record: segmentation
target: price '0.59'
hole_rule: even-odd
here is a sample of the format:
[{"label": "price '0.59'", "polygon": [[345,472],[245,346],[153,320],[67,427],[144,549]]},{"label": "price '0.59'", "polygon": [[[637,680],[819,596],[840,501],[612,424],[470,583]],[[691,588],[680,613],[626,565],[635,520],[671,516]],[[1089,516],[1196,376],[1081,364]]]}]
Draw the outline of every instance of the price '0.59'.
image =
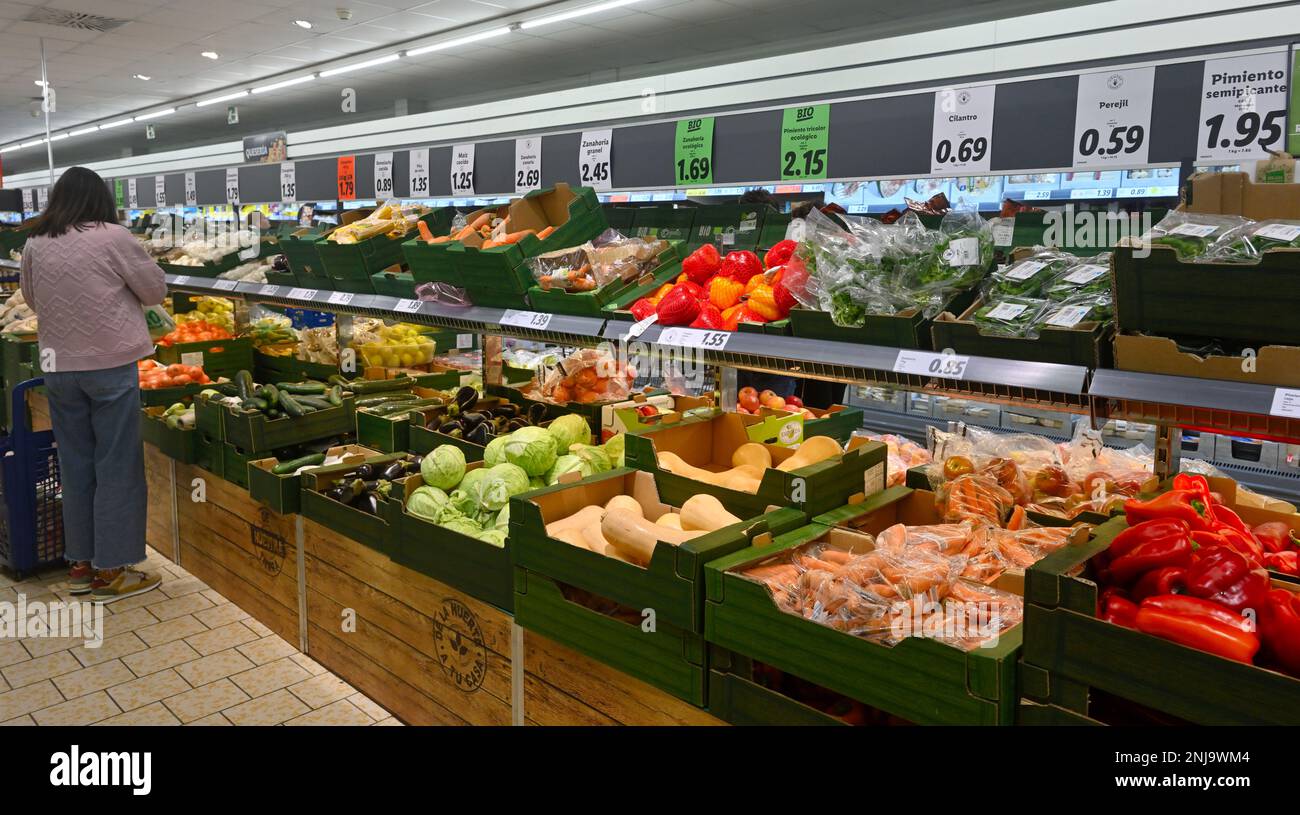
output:
[{"label": "price '0.59'", "polygon": [[598,162],[593,165],[591,164],[583,163],[581,167],[581,179],[583,183],[588,183],[596,181],[605,181],[609,179],[609,162]]},{"label": "price '0.59'", "polygon": [[1080,138],[1079,147],[1079,152],[1081,156],[1102,155],[1117,155],[1122,152],[1131,154],[1140,150],[1145,136],[1144,128],[1139,124],[1129,126],[1116,126],[1111,129],[1108,146],[1101,146],[1101,133],[1096,129],[1089,129],[1084,131]]},{"label": "price '0.59'", "polygon": [[525,170],[521,170],[517,172],[516,183],[516,187],[532,187],[540,184],[540,170],[536,169]]},{"label": "price '0.59'", "polygon": [[[812,176],[821,175],[825,170],[826,149],[804,150],[801,155],[793,151],[787,151],[783,157],[784,164],[783,175],[787,177],[794,176]],[[802,167],[798,164],[802,158]]]},{"label": "price '0.59'", "polygon": [[692,181],[709,178],[711,174],[710,160],[707,156],[706,157],[692,158],[689,162],[684,159],[677,161],[677,176],[679,181]]},{"label": "price '0.59'", "polygon": [[1250,111],[1242,113],[1237,117],[1235,127],[1238,137],[1234,139],[1221,138],[1221,132],[1225,123],[1225,114],[1218,114],[1204,121],[1209,130],[1205,147],[1209,149],[1232,146],[1246,147],[1258,138],[1260,147],[1268,147],[1280,139],[1283,133],[1282,120],[1286,114],[1286,110],[1273,110],[1262,118],[1257,112]]},{"label": "price '0.59'", "polygon": [[988,147],[988,140],[984,137],[964,138],[956,147],[956,153],[954,157],[954,146],[951,140],[944,139],[937,144],[935,158],[938,163],[980,161],[985,157]]}]

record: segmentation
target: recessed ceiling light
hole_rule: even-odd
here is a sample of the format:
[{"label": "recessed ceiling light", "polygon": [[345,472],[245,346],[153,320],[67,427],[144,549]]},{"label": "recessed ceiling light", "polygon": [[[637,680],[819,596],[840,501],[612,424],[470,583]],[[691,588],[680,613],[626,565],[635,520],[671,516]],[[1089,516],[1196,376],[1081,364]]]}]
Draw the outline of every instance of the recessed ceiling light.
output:
[{"label": "recessed ceiling light", "polygon": [[34,80],[34,85],[43,87],[47,84],[45,81],[41,80]]},{"label": "recessed ceiling light", "polygon": [[148,81],[151,80],[151,76],[140,74],[138,73],[133,75],[133,78],[144,81]]},{"label": "recessed ceiling light", "polygon": [[310,29],[314,26],[310,21],[302,19],[297,19],[293,21],[295,25],[301,28],[306,29]]},{"label": "recessed ceiling light", "polygon": [[215,60],[219,58],[219,54],[214,51],[204,51],[200,53],[202,57],[212,60]]}]

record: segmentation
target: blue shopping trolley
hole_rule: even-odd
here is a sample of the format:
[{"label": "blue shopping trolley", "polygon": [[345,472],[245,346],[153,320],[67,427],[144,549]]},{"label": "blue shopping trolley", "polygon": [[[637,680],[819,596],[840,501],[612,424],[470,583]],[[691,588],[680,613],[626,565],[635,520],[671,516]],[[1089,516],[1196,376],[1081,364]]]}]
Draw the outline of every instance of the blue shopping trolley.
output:
[{"label": "blue shopping trolley", "polygon": [[20,575],[63,561],[64,536],[60,474],[53,430],[31,431],[26,395],[29,390],[43,385],[43,378],[36,378],[19,383],[13,390],[11,408],[14,419],[12,433],[0,440],[0,494],[0,563]]}]

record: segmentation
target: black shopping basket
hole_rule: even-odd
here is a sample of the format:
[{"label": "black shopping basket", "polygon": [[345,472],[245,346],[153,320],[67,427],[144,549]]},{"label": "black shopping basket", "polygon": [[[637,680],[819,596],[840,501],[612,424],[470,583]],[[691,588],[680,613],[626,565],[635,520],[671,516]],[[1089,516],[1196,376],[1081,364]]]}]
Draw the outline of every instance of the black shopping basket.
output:
[{"label": "black shopping basket", "polygon": [[13,390],[11,408],[14,418],[12,434],[0,440],[0,491],[4,500],[0,503],[0,563],[19,574],[28,573],[63,560],[64,538],[60,476],[54,436],[52,430],[32,431],[25,396],[30,389],[43,385],[43,379],[37,378],[18,383]]}]

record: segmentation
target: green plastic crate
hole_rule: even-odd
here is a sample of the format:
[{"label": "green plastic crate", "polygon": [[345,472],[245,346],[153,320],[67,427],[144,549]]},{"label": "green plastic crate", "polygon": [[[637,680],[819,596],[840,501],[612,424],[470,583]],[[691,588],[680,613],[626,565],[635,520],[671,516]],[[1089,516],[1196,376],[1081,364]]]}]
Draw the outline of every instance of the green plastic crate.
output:
[{"label": "green plastic crate", "polygon": [[703,209],[699,207],[676,207],[668,205],[642,207],[636,208],[630,233],[630,237],[655,238],[677,241],[690,241],[697,213]]},{"label": "green plastic crate", "polygon": [[241,370],[248,370],[253,367],[254,357],[252,341],[249,337],[173,344],[169,346],[158,346],[155,355],[156,360],[165,365],[180,363],[200,365],[208,376],[214,380],[222,376],[230,376]]},{"label": "green plastic crate", "polygon": [[[371,276],[403,261],[402,245],[404,240],[388,238],[386,234],[379,234],[356,243],[344,244],[334,243],[326,237],[316,241],[316,249],[326,276],[336,283],[343,281],[365,281],[369,291]],[[420,219],[433,228],[446,208],[425,214]],[[351,289],[335,287],[339,291],[347,291]]]},{"label": "green plastic crate", "polygon": [[404,273],[381,272],[371,276],[372,289],[375,294],[401,298],[411,299],[415,297],[414,290],[415,283],[411,274]]},{"label": "green plastic crate", "polygon": [[765,205],[742,204],[728,205],[705,205],[698,209],[688,240],[690,249],[710,243],[716,246],[722,255],[733,250],[757,250],[765,216],[773,209]]},{"label": "green plastic crate", "polygon": [[226,442],[250,453],[260,453],[316,440],[347,436],[354,433],[355,412],[354,401],[350,396],[344,398],[344,405],[315,411],[300,417],[280,417],[272,420],[255,411],[245,412],[229,406],[224,407],[223,425]]},{"label": "green plastic crate", "polygon": [[[355,464],[343,464],[338,466],[320,468],[304,473],[301,477],[300,511],[305,517],[391,558],[397,545],[396,520],[402,509],[401,502],[394,500],[380,501],[379,515],[373,515],[330,499],[324,495],[325,491],[348,472],[355,468]],[[386,463],[401,458],[403,454],[392,454],[366,460],[375,463]]]},{"label": "green plastic crate", "polygon": [[165,455],[181,463],[189,464],[195,461],[197,431],[169,427],[162,417],[164,407],[150,407],[141,410],[141,437],[144,442],[152,445]]},{"label": "green plastic crate", "polygon": [[[890,347],[929,350],[935,348],[954,347],[947,345],[935,345],[936,337],[932,329],[936,322],[924,316],[919,308],[893,315],[867,315],[863,327],[847,327],[835,325],[828,312],[802,308],[791,309],[789,317],[790,332],[796,337]],[[943,310],[959,315],[970,306],[976,295],[974,289],[956,294]]]},{"label": "green plastic crate", "polygon": [[680,274],[682,242],[673,240],[664,251],[659,254],[655,269],[638,279],[628,282],[617,280],[590,292],[568,292],[558,289],[545,290],[538,286],[531,286],[528,292],[528,301],[532,309],[542,312],[597,317],[602,316],[605,307],[623,296],[630,290],[644,285],[652,281],[660,283],[672,281]]}]

